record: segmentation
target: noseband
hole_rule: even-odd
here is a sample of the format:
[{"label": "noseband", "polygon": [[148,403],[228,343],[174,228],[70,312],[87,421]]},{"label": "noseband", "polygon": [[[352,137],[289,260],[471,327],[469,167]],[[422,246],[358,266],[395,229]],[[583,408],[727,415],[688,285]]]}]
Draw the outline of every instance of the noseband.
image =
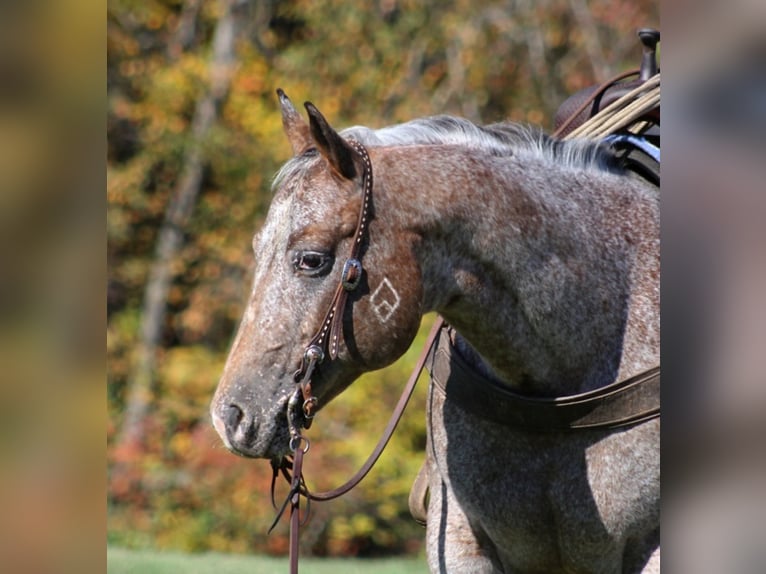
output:
[{"label": "noseband", "polygon": [[[354,140],[349,140],[349,144],[360,154],[364,165],[361,181],[363,194],[362,205],[359,215],[350,253],[343,266],[341,277],[328,310],[318,330],[305,349],[300,367],[293,376],[298,387],[288,401],[287,414],[290,437],[290,449],[295,452],[303,441],[309,442],[301,434],[301,428],[309,429],[319,400],[313,395],[311,378],[317,366],[322,363],[327,355],[332,360],[337,358],[340,338],[343,327],[343,316],[348,294],[356,289],[361,281],[363,270],[360,251],[371,217],[371,201],[373,182],[372,165],[366,148],[360,143]],[[299,420],[299,408],[302,413],[302,421]]]}]

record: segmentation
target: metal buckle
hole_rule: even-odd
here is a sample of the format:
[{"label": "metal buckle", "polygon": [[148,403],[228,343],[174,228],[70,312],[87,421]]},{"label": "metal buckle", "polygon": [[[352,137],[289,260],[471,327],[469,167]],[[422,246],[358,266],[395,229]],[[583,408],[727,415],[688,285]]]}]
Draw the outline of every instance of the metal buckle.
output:
[{"label": "metal buckle", "polygon": [[307,422],[314,418],[315,414],[313,411],[317,407],[318,399],[314,396],[312,396],[306,399],[305,398],[302,408],[304,416]]},{"label": "metal buckle", "polygon": [[360,261],[353,258],[348,258],[344,264],[341,277],[341,281],[343,288],[347,291],[352,291],[360,284],[363,269]]}]

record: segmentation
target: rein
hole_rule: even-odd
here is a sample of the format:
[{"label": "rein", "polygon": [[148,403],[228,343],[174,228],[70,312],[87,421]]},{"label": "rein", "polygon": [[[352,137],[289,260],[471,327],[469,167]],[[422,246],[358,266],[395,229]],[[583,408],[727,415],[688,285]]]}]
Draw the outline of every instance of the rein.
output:
[{"label": "rein", "polygon": [[[285,457],[280,462],[272,461],[273,473],[271,487],[272,506],[277,509],[274,494],[277,476],[281,473],[291,486],[289,492],[269,529],[269,534],[279,521],[289,505],[290,507],[290,574],[297,574],[298,554],[298,529],[307,521],[310,501],[329,501],[344,495],[358,485],[366,476],[378,460],[393,434],[404,412],[432,349],[440,333],[443,323],[442,318],[437,318],[430,332],[423,350],[410,377],[407,382],[387,424],[377,444],[360,469],[348,480],[337,488],[323,492],[311,492],[308,488],[302,474],[303,457],[308,452],[310,444],[305,437],[299,436],[291,461]],[[300,516],[300,496],[307,499],[307,513],[303,520]],[[302,442],[306,445],[300,448]]]}]

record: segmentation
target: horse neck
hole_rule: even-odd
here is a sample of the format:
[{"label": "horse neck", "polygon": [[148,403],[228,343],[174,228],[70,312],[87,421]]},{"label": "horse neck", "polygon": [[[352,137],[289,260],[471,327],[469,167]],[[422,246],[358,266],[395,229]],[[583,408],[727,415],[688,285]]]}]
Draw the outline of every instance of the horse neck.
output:
[{"label": "horse neck", "polygon": [[[451,146],[380,150],[377,158],[385,178],[385,192],[379,202],[387,221],[397,221],[399,236],[413,238],[423,280],[423,309],[437,311],[451,323],[481,357],[490,373],[518,390],[549,396],[585,391],[611,382],[619,375],[631,375],[657,356],[656,299],[648,280],[636,280],[636,269],[643,275],[658,271],[658,261],[646,236],[651,235],[657,217],[635,185],[609,173],[561,168],[550,164],[489,156]],[[636,225],[625,217],[634,205],[639,208],[630,217],[651,219],[646,225]],[[636,294],[644,305],[635,306]]]}]

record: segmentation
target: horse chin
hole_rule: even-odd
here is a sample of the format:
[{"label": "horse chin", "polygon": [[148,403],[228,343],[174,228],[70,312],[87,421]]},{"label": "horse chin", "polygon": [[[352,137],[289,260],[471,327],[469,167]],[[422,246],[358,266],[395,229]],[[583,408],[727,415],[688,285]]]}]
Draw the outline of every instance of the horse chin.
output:
[{"label": "horse chin", "polygon": [[286,427],[269,436],[258,436],[252,442],[238,441],[233,442],[227,437],[223,436],[223,441],[227,449],[231,452],[244,458],[261,459],[280,459],[290,452],[289,447],[289,434]]}]

